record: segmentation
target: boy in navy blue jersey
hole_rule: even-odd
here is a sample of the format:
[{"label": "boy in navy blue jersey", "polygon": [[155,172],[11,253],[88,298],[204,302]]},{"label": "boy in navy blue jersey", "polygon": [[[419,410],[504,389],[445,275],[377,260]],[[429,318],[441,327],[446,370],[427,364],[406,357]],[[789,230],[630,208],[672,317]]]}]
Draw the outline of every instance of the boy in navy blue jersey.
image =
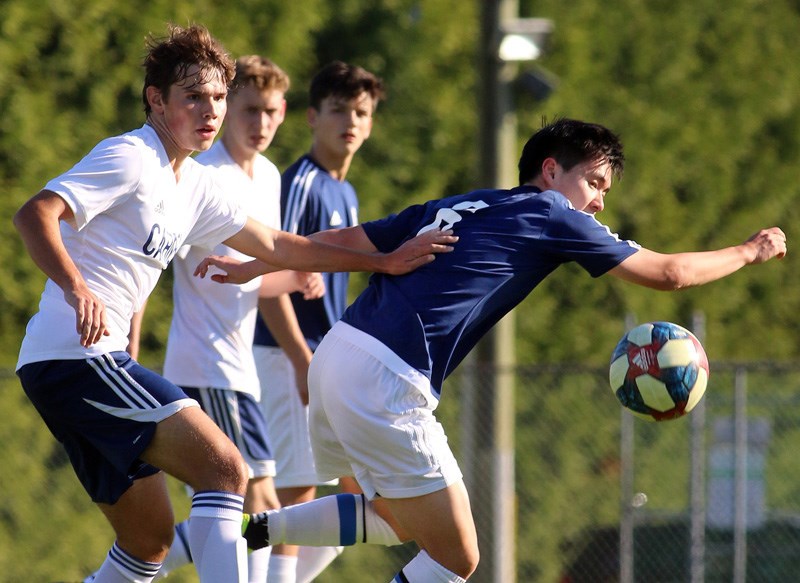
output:
[{"label": "boy in navy blue jersey", "polygon": [[[250,517],[245,535],[251,547],[288,542],[311,545],[368,543],[391,544],[414,539],[422,550],[393,580],[399,583],[462,582],[472,574],[478,563],[477,537],[461,473],[433,412],[440,398],[443,381],[486,332],[561,264],[575,261],[595,278],[606,273],[633,283],[658,290],[674,290],[718,280],[747,265],[759,263],[786,253],[786,235],[778,228],[763,229],[741,244],[713,251],[661,254],[619,238],[593,216],[602,210],[614,176],[622,174],[624,156],[617,136],[602,126],[562,118],[538,131],[526,144],[519,163],[520,187],[508,190],[480,190],[411,207],[398,214],[350,229],[320,233],[319,239],[362,250],[390,250],[415,234],[438,228],[451,229],[460,239],[453,252],[413,273],[400,276],[372,276],[369,287],[354,302],[316,350],[309,371],[312,446],[320,479],[351,471],[364,489],[365,497],[342,494]],[[234,282],[262,271],[257,261],[237,266],[211,258],[206,262],[223,267]],[[377,504],[389,506],[391,521],[383,521],[374,509]]]},{"label": "boy in navy blue jersey", "polygon": [[[317,299],[307,299],[302,294],[262,299],[254,342],[254,353],[262,390],[261,403],[276,461],[275,485],[282,506],[313,500],[317,485],[323,484],[317,478],[311,449],[308,422],[307,372],[313,351],[347,307],[349,273],[323,273],[326,295]],[[312,79],[309,90],[308,123],[312,130],[312,143],[308,153],[303,155],[282,174],[281,197],[282,228],[292,233],[306,235],[333,228],[345,228],[357,225],[359,204],[354,187],[346,179],[353,157],[370,135],[374,112],[384,93],[382,80],[360,67],[335,60],[321,69]],[[274,549],[270,565],[271,578],[281,571],[281,581],[303,583],[310,581],[340,553],[342,548],[299,548],[289,545],[280,545]],[[343,478],[341,486],[344,491],[359,491],[351,478]]]}]

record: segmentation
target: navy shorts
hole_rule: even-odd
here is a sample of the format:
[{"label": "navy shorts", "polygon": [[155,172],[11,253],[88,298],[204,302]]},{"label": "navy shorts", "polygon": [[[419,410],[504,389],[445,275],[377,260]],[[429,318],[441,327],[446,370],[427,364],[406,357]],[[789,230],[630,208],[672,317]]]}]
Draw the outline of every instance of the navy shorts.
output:
[{"label": "navy shorts", "polygon": [[275,477],[275,461],[269,444],[265,418],[259,404],[252,395],[231,389],[182,387],[187,395],[198,402],[203,409],[238,448],[248,466],[250,478]]},{"label": "navy shorts", "polygon": [[78,477],[93,501],[99,503],[114,504],[136,479],[155,474],[160,470],[143,462],[139,457],[152,440],[157,423],[186,407],[199,406],[197,402],[187,397],[182,390],[159,375],[141,366],[125,352],[115,352],[84,360],[52,360],[25,364],[17,372],[24,390],[56,439],[63,444]]}]

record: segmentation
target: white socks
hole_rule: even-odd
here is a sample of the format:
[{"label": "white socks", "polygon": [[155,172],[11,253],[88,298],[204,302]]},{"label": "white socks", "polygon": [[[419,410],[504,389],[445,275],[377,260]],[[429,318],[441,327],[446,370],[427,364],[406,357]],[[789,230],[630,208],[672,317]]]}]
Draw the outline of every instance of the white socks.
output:
[{"label": "white socks", "polygon": [[248,553],[248,583],[266,583],[269,567],[271,563],[272,547],[267,547]]},{"label": "white socks", "polygon": [[334,547],[319,547],[301,546],[297,557],[296,578],[296,583],[310,583],[335,559],[343,552],[344,547],[340,546]]},{"label": "white socks", "polygon": [[390,546],[402,544],[389,524],[378,515],[373,506],[363,495],[337,494],[268,512],[270,545],[287,544],[306,546],[326,546],[330,547],[347,546],[359,543],[379,544]]},{"label": "white socks", "polygon": [[419,554],[400,571],[390,583],[466,583],[465,579],[453,573],[431,558],[423,549]]},{"label": "white socks", "polygon": [[270,583],[296,583],[296,572],[298,561],[296,556],[281,555],[273,553],[270,558],[268,577],[267,581]]},{"label": "white socks", "polygon": [[241,536],[243,497],[230,492],[206,491],[194,493],[189,520],[189,540],[191,552],[201,583],[242,583],[246,582],[247,561],[246,542]]},{"label": "white socks", "polygon": [[273,553],[270,558],[268,583],[310,583],[337,557],[344,551],[343,547],[320,547],[300,546],[298,556],[281,555]]},{"label": "white socks", "polygon": [[160,563],[148,563],[131,556],[121,549],[115,541],[104,562],[91,580],[94,583],[149,583],[153,580],[161,565]]}]

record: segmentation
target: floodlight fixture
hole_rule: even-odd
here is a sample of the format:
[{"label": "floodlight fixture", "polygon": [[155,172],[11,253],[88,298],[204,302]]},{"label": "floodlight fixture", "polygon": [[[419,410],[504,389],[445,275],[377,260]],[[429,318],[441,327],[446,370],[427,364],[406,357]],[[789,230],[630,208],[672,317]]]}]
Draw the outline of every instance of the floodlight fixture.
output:
[{"label": "floodlight fixture", "polygon": [[548,40],[554,27],[552,20],[543,18],[519,18],[507,20],[500,25],[500,40],[498,46],[498,57],[505,62],[513,62],[532,61],[538,59],[544,51]]}]

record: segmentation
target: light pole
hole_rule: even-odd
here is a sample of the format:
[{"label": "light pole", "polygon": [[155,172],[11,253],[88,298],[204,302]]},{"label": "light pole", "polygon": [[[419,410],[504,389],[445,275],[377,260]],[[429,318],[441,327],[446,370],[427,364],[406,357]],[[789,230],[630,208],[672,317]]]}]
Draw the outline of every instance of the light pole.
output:
[{"label": "light pole", "polygon": [[[514,583],[516,579],[516,501],[514,481],[514,408],[515,322],[512,311],[478,344],[474,360],[478,371],[492,370],[491,379],[480,376],[478,382],[469,383],[471,393],[465,396],[468,440],[474,452],[465,469],[465,477],[471,492],[481,554],[481,561],[472,579],[477,582]],[[481,96],[479,137],[481,187],[509,188],[516,186],[517,124],[512,101],[512,90],[518,76],[518,62],[536,60],[544,49],[544,44],[553,27],[550,20],[517,18],[518,0],[479,0],[481,8],[480,91]]]}]

